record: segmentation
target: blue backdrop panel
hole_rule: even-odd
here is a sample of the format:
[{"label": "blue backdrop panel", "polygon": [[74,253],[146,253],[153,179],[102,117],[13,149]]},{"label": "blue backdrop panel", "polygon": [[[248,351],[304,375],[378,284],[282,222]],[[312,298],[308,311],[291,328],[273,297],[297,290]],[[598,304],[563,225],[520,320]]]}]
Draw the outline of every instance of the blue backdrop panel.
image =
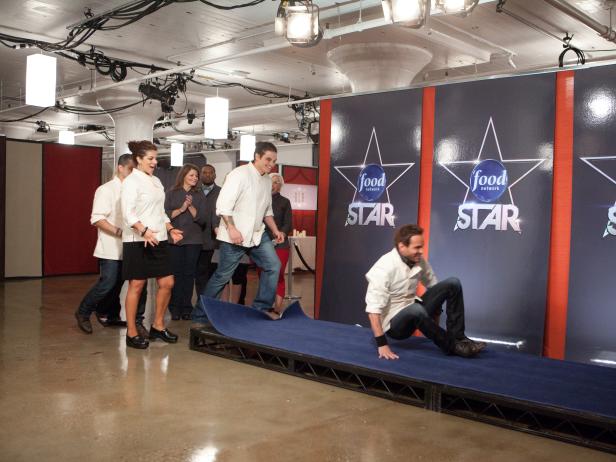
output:
[{"label": "blue backdrop panel", "polygon": [[459,276],[463,285],[466,307],[466,334],[484,338],[517,343],[525,351],[540,354],[542,350],[546,296],[551,208],[552,167],[554,123],[555,75],[534,76],[491,80],[438,87],[436,93],[435,122],[435,141],[431,222],[430,261],[440,279],[450,276]]},{"label": "blue backdrop panel", "polygon": [[616,66],[608,66],[579,71],[575,75],[575,101],[573,197],[570,281],[566,345],[566,358],[581,361],[613,361],[616,365],[616,336],[613,329],[616,324],[616,165],[616,147],[615,143],[616,123]]},{"label": "blue backdrop panel", "polygon": [[331,163],[325,265],[320,310],[320,319],[349,323],[368,324],[364,300],[367,286],[364,275],[378,258],[392,248],[393,233],[396,226],[417,221],[419,165],[421,142],[421,118],[422,90],[411,90],[333,100],[331,136]]}]

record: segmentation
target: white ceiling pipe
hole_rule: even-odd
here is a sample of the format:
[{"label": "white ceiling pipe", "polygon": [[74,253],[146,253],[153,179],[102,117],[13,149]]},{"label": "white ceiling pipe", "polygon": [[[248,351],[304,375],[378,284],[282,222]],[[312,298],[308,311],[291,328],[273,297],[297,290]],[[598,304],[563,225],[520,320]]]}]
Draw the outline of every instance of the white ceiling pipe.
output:
[{"label": "white ceiling pipe", "polygon": [[609,27],[602,24],[582,11],[576,8],[564,1],[560,0],[543,0],[547,3],[560,11],[577,20],[597,32],[602,37],[611,42],[616,42],[616,31],[615,31]]}]

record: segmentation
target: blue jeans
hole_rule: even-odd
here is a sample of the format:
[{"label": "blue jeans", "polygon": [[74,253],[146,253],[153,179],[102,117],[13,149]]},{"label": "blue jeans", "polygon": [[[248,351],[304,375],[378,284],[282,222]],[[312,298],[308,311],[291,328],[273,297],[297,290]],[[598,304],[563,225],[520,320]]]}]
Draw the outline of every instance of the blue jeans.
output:
[{"label": "blue jeans", "polygon": [[[95,311],[101,316],[107,317],[109,319],[119,319],[121,310],[120,293],[124,282],[122,278],[122,260],[99,259],[100,277],[93,287],[90,289],[81,302],[78,310],[80,315],[88,317]],[[143,289],[138,307],[137,322],[143,322],[147,297],[147,290]]]},{"label": "blue jeans", "polygon": [[192,313],[192,297],[198,261],[202,245],[200,244],[189,244],[185,245],[169,245],[171,257],[174,279],[174,284],[169,305],[169,310],[173,316],[178,317],[182,315],[186,315]]},{"label": "blue jeans", "polygon": [[[220,256],[217,269],[210,279],[202,295],[212,298],[219,298],[222,291],[231,278],[243,255],[248,254],[258,267],[262,269],[260,277],[258,291],[252,305],[255,309],[266,310],[271,309],[275,301],[276,289],[280,267],[280,261],[275,251],[274,246],[268,234],[264,231],[260,244],[254,247],[249,248],[224,242],[220,242]],[[207,319],[205,311],[201,304],[197,303],[191,317],[196,322],[205,322]]]},{"label": "blue jeans", "polygon": [[[391,319],[390,328],[385,334],[395,339],[404,339],[410,337],[416,329],[418,329],[444,351],[449,354],[455,346],[455,342],[465,338],[464,302],[462,288],[460,282],[457,278],[449,278],[438,283],[426,291],[422,298],[422,302],[416,302],[404,308]],[[440,327],[433,318],[443,313],[442,306],[446,301],[446,323],[447,331]]]}]

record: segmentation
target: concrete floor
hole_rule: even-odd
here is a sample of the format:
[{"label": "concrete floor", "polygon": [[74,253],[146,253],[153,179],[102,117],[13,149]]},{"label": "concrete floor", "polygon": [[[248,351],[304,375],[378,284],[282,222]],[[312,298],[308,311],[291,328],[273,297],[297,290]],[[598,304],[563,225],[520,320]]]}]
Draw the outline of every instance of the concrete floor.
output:
[{"label": "concrete floor", "polygon": [[[190,351],[187,346],[189,321],[172,322],[169,327],[182,337],[176,346],[154,342],[146,352],[124,348],[124,329],[101,328],[93,319],[94,335],[83,335],[76,327],[72,312],[96,277],[76,276],[0,283],[0,378],[0,461],[190,461],[194,462],[233,461],[375,461],[560,461],[616,461],[616,456],[445,415]],[[298,293],[310,294],[313,280],[305,275],[295,283]],[[310,295],[305,305],[312,312]],[[255,290],[253,278],[248,293]]]}]

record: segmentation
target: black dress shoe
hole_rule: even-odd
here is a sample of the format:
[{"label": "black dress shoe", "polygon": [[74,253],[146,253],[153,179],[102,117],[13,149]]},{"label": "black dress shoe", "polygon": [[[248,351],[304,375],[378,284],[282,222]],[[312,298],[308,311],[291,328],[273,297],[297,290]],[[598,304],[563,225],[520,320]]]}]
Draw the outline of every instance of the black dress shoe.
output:
[{"label": "black dress shoe", "polygon": [[81,315],[78,311],[74,313],[76,318],[78,327],[84,332],[88,334],[92,334],[93,332],[92,326],[89,317],[88,317]]},{"label": "black dress shoe", "polygon": [[172,333],[167,329],[159,330],[155,329],[152,325],[149,332],[149,338],[153,341],[157,339],[160,339],[168,343],[176,343],[178,340],[178,336]]},{"label": "black dress shoe", "polygon": [[149,344],[149,341],[139,335],[133,337],[129,337],[127,334],[126,339],[126,345],[129,347],[139,349],[144,349],[148,348]]},{"label": "black dress shoe", "polygon": [[188,314],[183,314],[181,317],[182,320],[191,320],[191,314],[187,313]]},{"label": "black dress shoe", "polygon": [[176,314],[172,315],[171,319],[174,321],[176,321],[180,320],[180,315],[174,315]]}]

